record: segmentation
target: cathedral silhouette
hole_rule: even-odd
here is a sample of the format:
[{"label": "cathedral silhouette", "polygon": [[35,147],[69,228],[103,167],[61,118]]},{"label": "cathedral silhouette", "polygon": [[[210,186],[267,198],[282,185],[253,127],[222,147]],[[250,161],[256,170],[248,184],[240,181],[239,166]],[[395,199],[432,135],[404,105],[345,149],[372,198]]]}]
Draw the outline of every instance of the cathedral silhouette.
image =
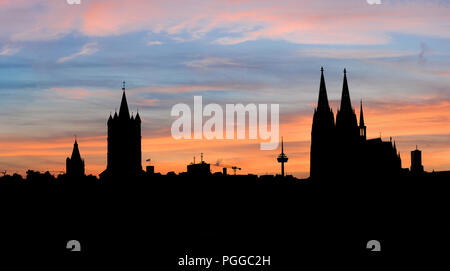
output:
[{"label": "cathedral silhouette", "polygon": [[366,139],[366,126],[364,120],[362,102],[360,108],[360,119],[358,124],[354,108],[352,107],[347,79],[346,69],[344,69],[344,75],[342,93],[340,107],[337,112],[335,120],[333,111],[329,105],[326,86],[322,66],[321,73],[318,102],[314,111],[311,135],[310,176],[313,179],[329,180],[338,177],[344,177],[351,178],[393,176],[400,174],[402,170],[400,154],[397,151],[395,143],[391,141],[385,142],[380,138]]}]

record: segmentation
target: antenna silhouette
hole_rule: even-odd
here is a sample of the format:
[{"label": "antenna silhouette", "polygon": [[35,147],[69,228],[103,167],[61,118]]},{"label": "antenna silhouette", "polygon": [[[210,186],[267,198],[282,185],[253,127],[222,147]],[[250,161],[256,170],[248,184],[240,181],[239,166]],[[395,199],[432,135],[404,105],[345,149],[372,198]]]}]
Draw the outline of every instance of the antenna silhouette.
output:
[{"label": "antenna silhouette", "polygon": [[282,136],[281,153],[276,160],[280,163],[281,163],[281,174],[283,178],[285,175],[284,167],[284,163],[286,163],[288,162],[288,158],[284,152],[284,143],[283,138]]}]

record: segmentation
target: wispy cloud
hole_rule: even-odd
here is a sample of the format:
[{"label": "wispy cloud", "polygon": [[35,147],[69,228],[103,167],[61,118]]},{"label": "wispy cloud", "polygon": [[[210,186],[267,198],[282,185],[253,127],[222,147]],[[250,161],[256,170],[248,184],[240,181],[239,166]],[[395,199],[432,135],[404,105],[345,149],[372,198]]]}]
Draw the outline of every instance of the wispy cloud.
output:
[{"label": "wispy cloud", "polygon": [[450,72],[438,72],[435,74],[442,76],[450,77]]},{"label": "wispy cloud", "polygon": [[184,64],[189,67],[194,68],[204,68],[230,66],[241,66],[241,64],[230,59],[225,58],[213,57],[206,57],[208,58],[199,59],[186,62]]},{"label": "wispy cloud", "polygon": [[165,44],[163,42],[159,41],[151,41],[147,42],[148,47],[149,46],[156,45],[160,45]]},{"label": "wispy cloud", "polygon": [[82,56],[91,55],[95,53],[99,50],[97,42],[91,42],[93,43],[88,43],[84,45],[83,45],[82,49],[78,52],[68,56],[59,58],[57,61],[57,63],[63,63],[67,61],[71,60],[80,56]]},{"label": "wispy cloud", "polygon": [[345,59],[364,59],[387,58],[391,58],[409,56],[416,55],[417,53],[411,50],[394,50],[390,49],[370,48],[311,48],[309,49],[303,49],[299,51],[301,56],[305,56],[322,58]]},{"label": "wispy cloud", "polygon": [[425,54],[431,52],[432,52],[432,50],[426,43],[422,42],[420,45],[421,48],[418,57],[418,63],[421,64],[425,64],[427,60]]},{"label": "wispy cloud", "polygon": [[1,50],[0,52],[0,56],[13,55],[17,53],[22,49],[17,47],[12,47],[9,45],[4,45]]}]

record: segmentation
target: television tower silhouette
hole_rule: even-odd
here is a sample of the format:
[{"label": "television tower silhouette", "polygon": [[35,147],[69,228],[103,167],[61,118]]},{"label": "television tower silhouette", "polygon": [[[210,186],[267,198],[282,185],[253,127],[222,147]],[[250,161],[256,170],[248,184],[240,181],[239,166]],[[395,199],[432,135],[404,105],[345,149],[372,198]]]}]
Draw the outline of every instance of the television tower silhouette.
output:
[{"label": "television tower silhouette", "polygon": [[288,158],[284,152],[283,136],[282,139],[282,148],[281,153],[278,157],[277,160],[280,164],[281,162],[281,174],[283,178],[285,175],[284,167],[284,163],[286,163],[288,162]]}]

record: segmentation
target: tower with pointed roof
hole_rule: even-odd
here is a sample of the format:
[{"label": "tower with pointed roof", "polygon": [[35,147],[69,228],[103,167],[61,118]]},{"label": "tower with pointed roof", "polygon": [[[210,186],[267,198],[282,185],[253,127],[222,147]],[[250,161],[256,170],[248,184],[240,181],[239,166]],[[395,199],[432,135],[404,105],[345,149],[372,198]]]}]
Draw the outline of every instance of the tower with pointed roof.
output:
[{"label": "tower with pointed roof", "polygon": [[359,128],[358,128],[356,115],[351,103],[348,84],[347,79],[346,69],[344,69],[344,75],[342,93],[340,107],[337,112],[336,117],[336,127],[337,135],[341,143],[347,142],[356,143],[359,136]]},{"label": "tower with pointed roof", "polygon": [[118,115],[116,111],[114,116],[109,116],[107,123],[108,131],[107,146],[107,168],[101,175],[101,177],[119,176],[137,176],[142,172],[141,149],[141,120],[138,112],[135,116],[130,115],[125,92],[125,82],[123,82],[122,93],[122,98]]},{"label": "tower with pointed roof", "polygon": [[66,159],[66,175],[71,178],[81,177],[85,175],[85,166],[84,159],[82,159],[80,153],[77,141],[75,138],[72,154],[70,158],[68,156]]},{"label": "tower with pointed roof", "polygon": [[360,116],[359,125],[360,137],[361,141],[365,141],[366,139],[366,128],[364,120],[363,111],[362,101],[361,99],[360,108]]},{"label": "tower with pointed roof", "polygon": [[327,172],[327,171],[332,170],[333,163],[332,163],[335,138],[335,124],[333,111],[329,105],[324,75],[323,67],[321,67],[321,74],[318,100],[317,107],[314,111],[311,135],[310,171],[310,177],[319,177]]}]

